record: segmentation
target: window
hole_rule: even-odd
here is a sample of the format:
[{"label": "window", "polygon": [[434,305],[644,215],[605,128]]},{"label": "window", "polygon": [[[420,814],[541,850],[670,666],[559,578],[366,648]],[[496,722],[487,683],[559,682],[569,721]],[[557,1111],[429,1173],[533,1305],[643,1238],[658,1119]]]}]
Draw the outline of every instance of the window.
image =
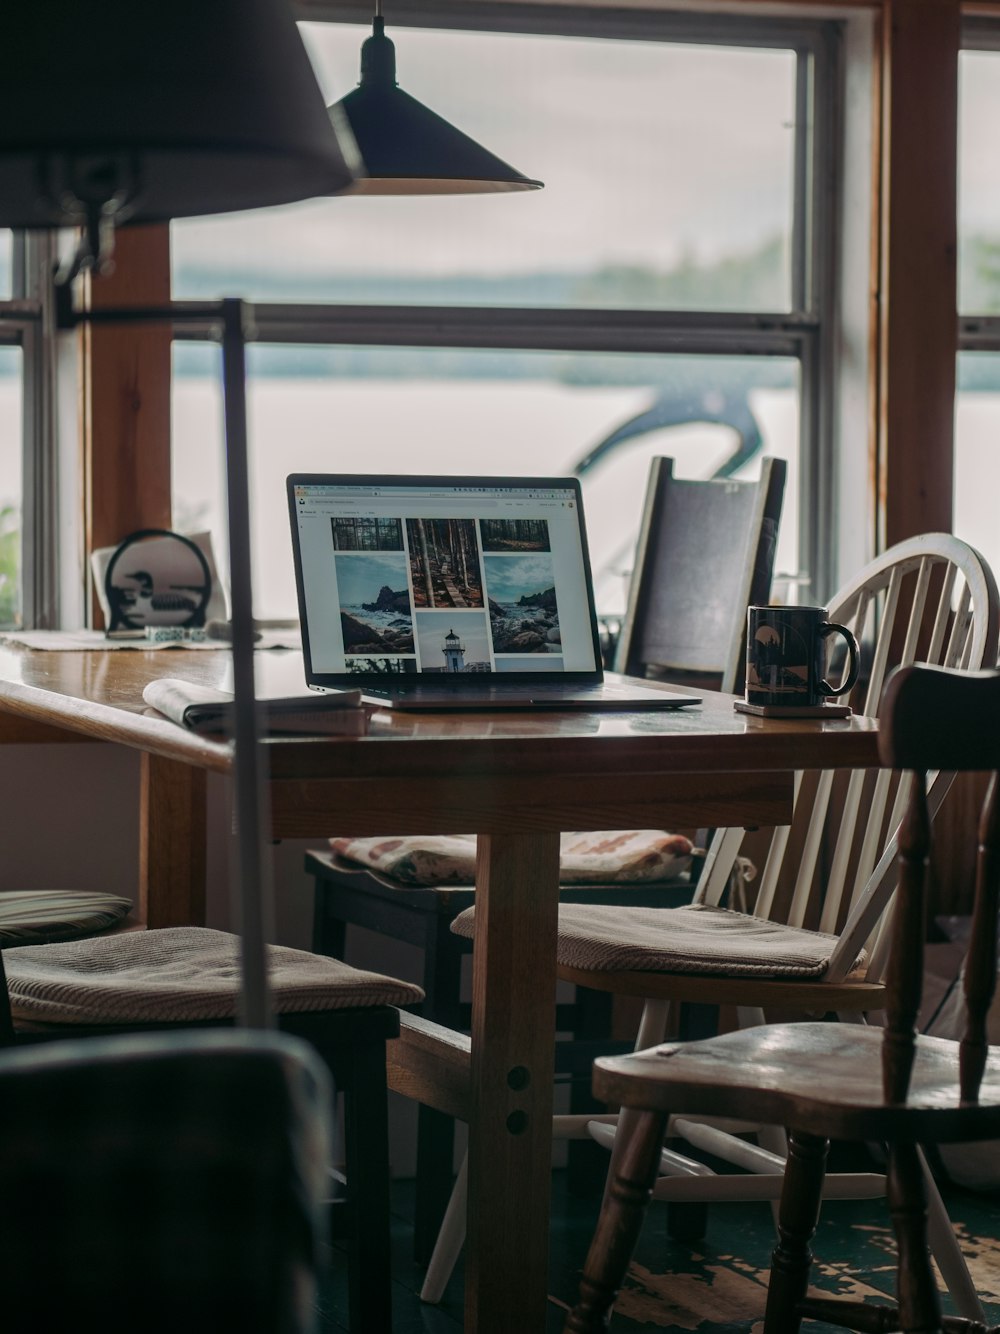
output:
[{"label": "window", "polygon": [[37,479],[44,466],[43,417],[40,385],[46,382],[41,363],[41,306],[29,294],[34,282],[28,273],[43,252],[48,259],[48,242],[30,243],[23,237],[0,230],[0,626],[32,624],[39,615],[39,584],[33,563],[24,554],[37,531],[37,509],[42,504]]},{"label": "window", "polygon": [[997,162],[994,145],[1000,118],[1000,25],[981,22],[967,25],[960,61],[959,216],[959,309],[961,314],[955,428],[955,459],[954,532],[981,550],[995,570],[1000,570],[1000,535],[997,530],[995,498],[1000,442],[1000,166]]},{"label": "window", "polygon": [[[519,12],[503,33],[393,28],[400,84],[526,173],[546,181],[545,191],[523,195],[316,201],[271,213],[172,225],[175,296],[242,295],[254,299],[259,345],[250,350],[257,613],[278,616],[295,611],[282,477],[291,470],[542,474],[582,470],[601,610],[620,611],[650,453],[672,454],[681,476],[753,475],[765,451],[791,460],[779,565],[786,574],[805,567],[819,587],[829,566],[831,535],[812,522],[828,437],[829,389],[818,377],[830,336],[828,239],[815,199],[830,186],[835,29],[818,24],[792,28],[775,22],[597,13],[559,17],[560,32],[524,31],[535,20]],[[205,349],[179,345],[175,356],[174,487],[177,523],[216,525],[217,468],[204,472],[219,422],[214,362]],[[365,27],[318,22],[302,28],[330,102],[354,85]]]},{"label": "window", "polygon": [[0,300],[9,299],[12,294],[12,236],[10,230],[0,229]]},{"label": "window", "polygon": [[21,564],[22,434],[22,358],[19,348],[0,347],[0,479],[0,613],[0,627],[18,624],[21,608]]}]

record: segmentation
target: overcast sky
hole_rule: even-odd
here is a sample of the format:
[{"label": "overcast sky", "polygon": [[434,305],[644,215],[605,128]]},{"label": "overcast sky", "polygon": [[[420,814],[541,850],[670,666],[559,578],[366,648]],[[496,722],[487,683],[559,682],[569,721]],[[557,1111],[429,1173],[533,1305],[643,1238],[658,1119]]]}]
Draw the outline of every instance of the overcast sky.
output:
[{"label": "overcast sky", "polygon": [[[399,84],[530,177],[543,179],[544,191],[479,197],[323,200],[263,213],[175,224],[177,259],[221,267],[310,272],[376,272],[420,275],[591,270],[605,263],[633,263],[668,269],[685,253],[704,260],[751,251],[764,240],[788,233],[791,211],[794,63],[791,52],[549,37],[394,29]],[[1000,117],[1000,54],[963,55],[962,217],[966,228],[1000,232],[1000,163],[995,148]],[[326,101],[335,101],[356,85],[365,26],[314,23],[301,25]]]},{"label": "overcast sky", "polygon": [[[591,269],[607,261],[669,266],[686,251],[703,256],[748,249],[789,227],[794,63],[791,53],[671,46],[651,43],[402,30],[395,33],[399,85],[528,176],[545,181],[544,191],[497,196],[316,201],[272,213],[177,225],[180,255],[192,255],[211,242],[228,261],[260,266],[276,257],[294,270],[312,267],[433,273]],[[302,27],[327,102],[335,101],[358,83],[360,46],[369,29],[335,24],[306,24]]]}]

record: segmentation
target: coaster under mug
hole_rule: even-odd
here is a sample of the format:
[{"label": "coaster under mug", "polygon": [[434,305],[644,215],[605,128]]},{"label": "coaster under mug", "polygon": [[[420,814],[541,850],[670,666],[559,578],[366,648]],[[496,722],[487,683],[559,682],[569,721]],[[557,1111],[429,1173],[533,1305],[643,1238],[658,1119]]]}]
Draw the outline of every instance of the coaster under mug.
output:
[{"label": "coaster under mug", "polygon": [[849,704],[823,703],[816,705],[802,705],[752,704],[738,698],[734,703],[734,709],[739,712],[758,717],[769,718],[785,718],[802,719],[806,718],[834,720],[850,717],[853,711]]}]

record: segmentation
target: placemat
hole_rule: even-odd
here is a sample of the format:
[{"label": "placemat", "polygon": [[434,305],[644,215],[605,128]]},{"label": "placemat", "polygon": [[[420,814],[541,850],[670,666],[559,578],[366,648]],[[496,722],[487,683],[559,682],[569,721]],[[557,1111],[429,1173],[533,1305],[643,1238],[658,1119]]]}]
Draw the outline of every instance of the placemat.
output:
[{"label": "placemat", "polygon": [[[0,634],[0,643],[22,646],[36,650],[63,652],[122,650],[132,651],[229,650],[228,641],[213,638],[202,641],[178,641],[156,644],[143,639],[108,639],[103,631],[82,629],[71,631],[8,631]],[[298,630],[262,631],[261,637],[255,644],[255,649],[298,649],[302,647]]]}]

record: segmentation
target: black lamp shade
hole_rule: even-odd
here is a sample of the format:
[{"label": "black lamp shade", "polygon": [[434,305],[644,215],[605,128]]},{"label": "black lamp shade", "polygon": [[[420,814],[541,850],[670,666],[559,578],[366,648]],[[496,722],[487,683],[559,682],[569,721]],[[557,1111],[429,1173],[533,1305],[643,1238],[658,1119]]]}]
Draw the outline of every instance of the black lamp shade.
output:
[{"label": "black lamp shade", "polygon": [[542,182],[528,178],[396,85],[394,44],[385,36],[383,18],[375,17],[373,33],[362,46],[361,83],[330,109],[331,117],[345,114],[364,163],[364,172],[354,183],[350,193],[365,195],[408,194],[453,194],[521,191],[541,188]]},{"label": "black lamp shade", "polygon": [[98,198],[106,181],[133,194],[118,220],[147,222],[260,207],[342,192],[351,182],[359,159],[349,132],[332,125],[290,10],[284,0],[29,0],[16,6],[4,29],[3,77],[0,81],[0,226],[33,228],[65,225],[76,199]]}]

